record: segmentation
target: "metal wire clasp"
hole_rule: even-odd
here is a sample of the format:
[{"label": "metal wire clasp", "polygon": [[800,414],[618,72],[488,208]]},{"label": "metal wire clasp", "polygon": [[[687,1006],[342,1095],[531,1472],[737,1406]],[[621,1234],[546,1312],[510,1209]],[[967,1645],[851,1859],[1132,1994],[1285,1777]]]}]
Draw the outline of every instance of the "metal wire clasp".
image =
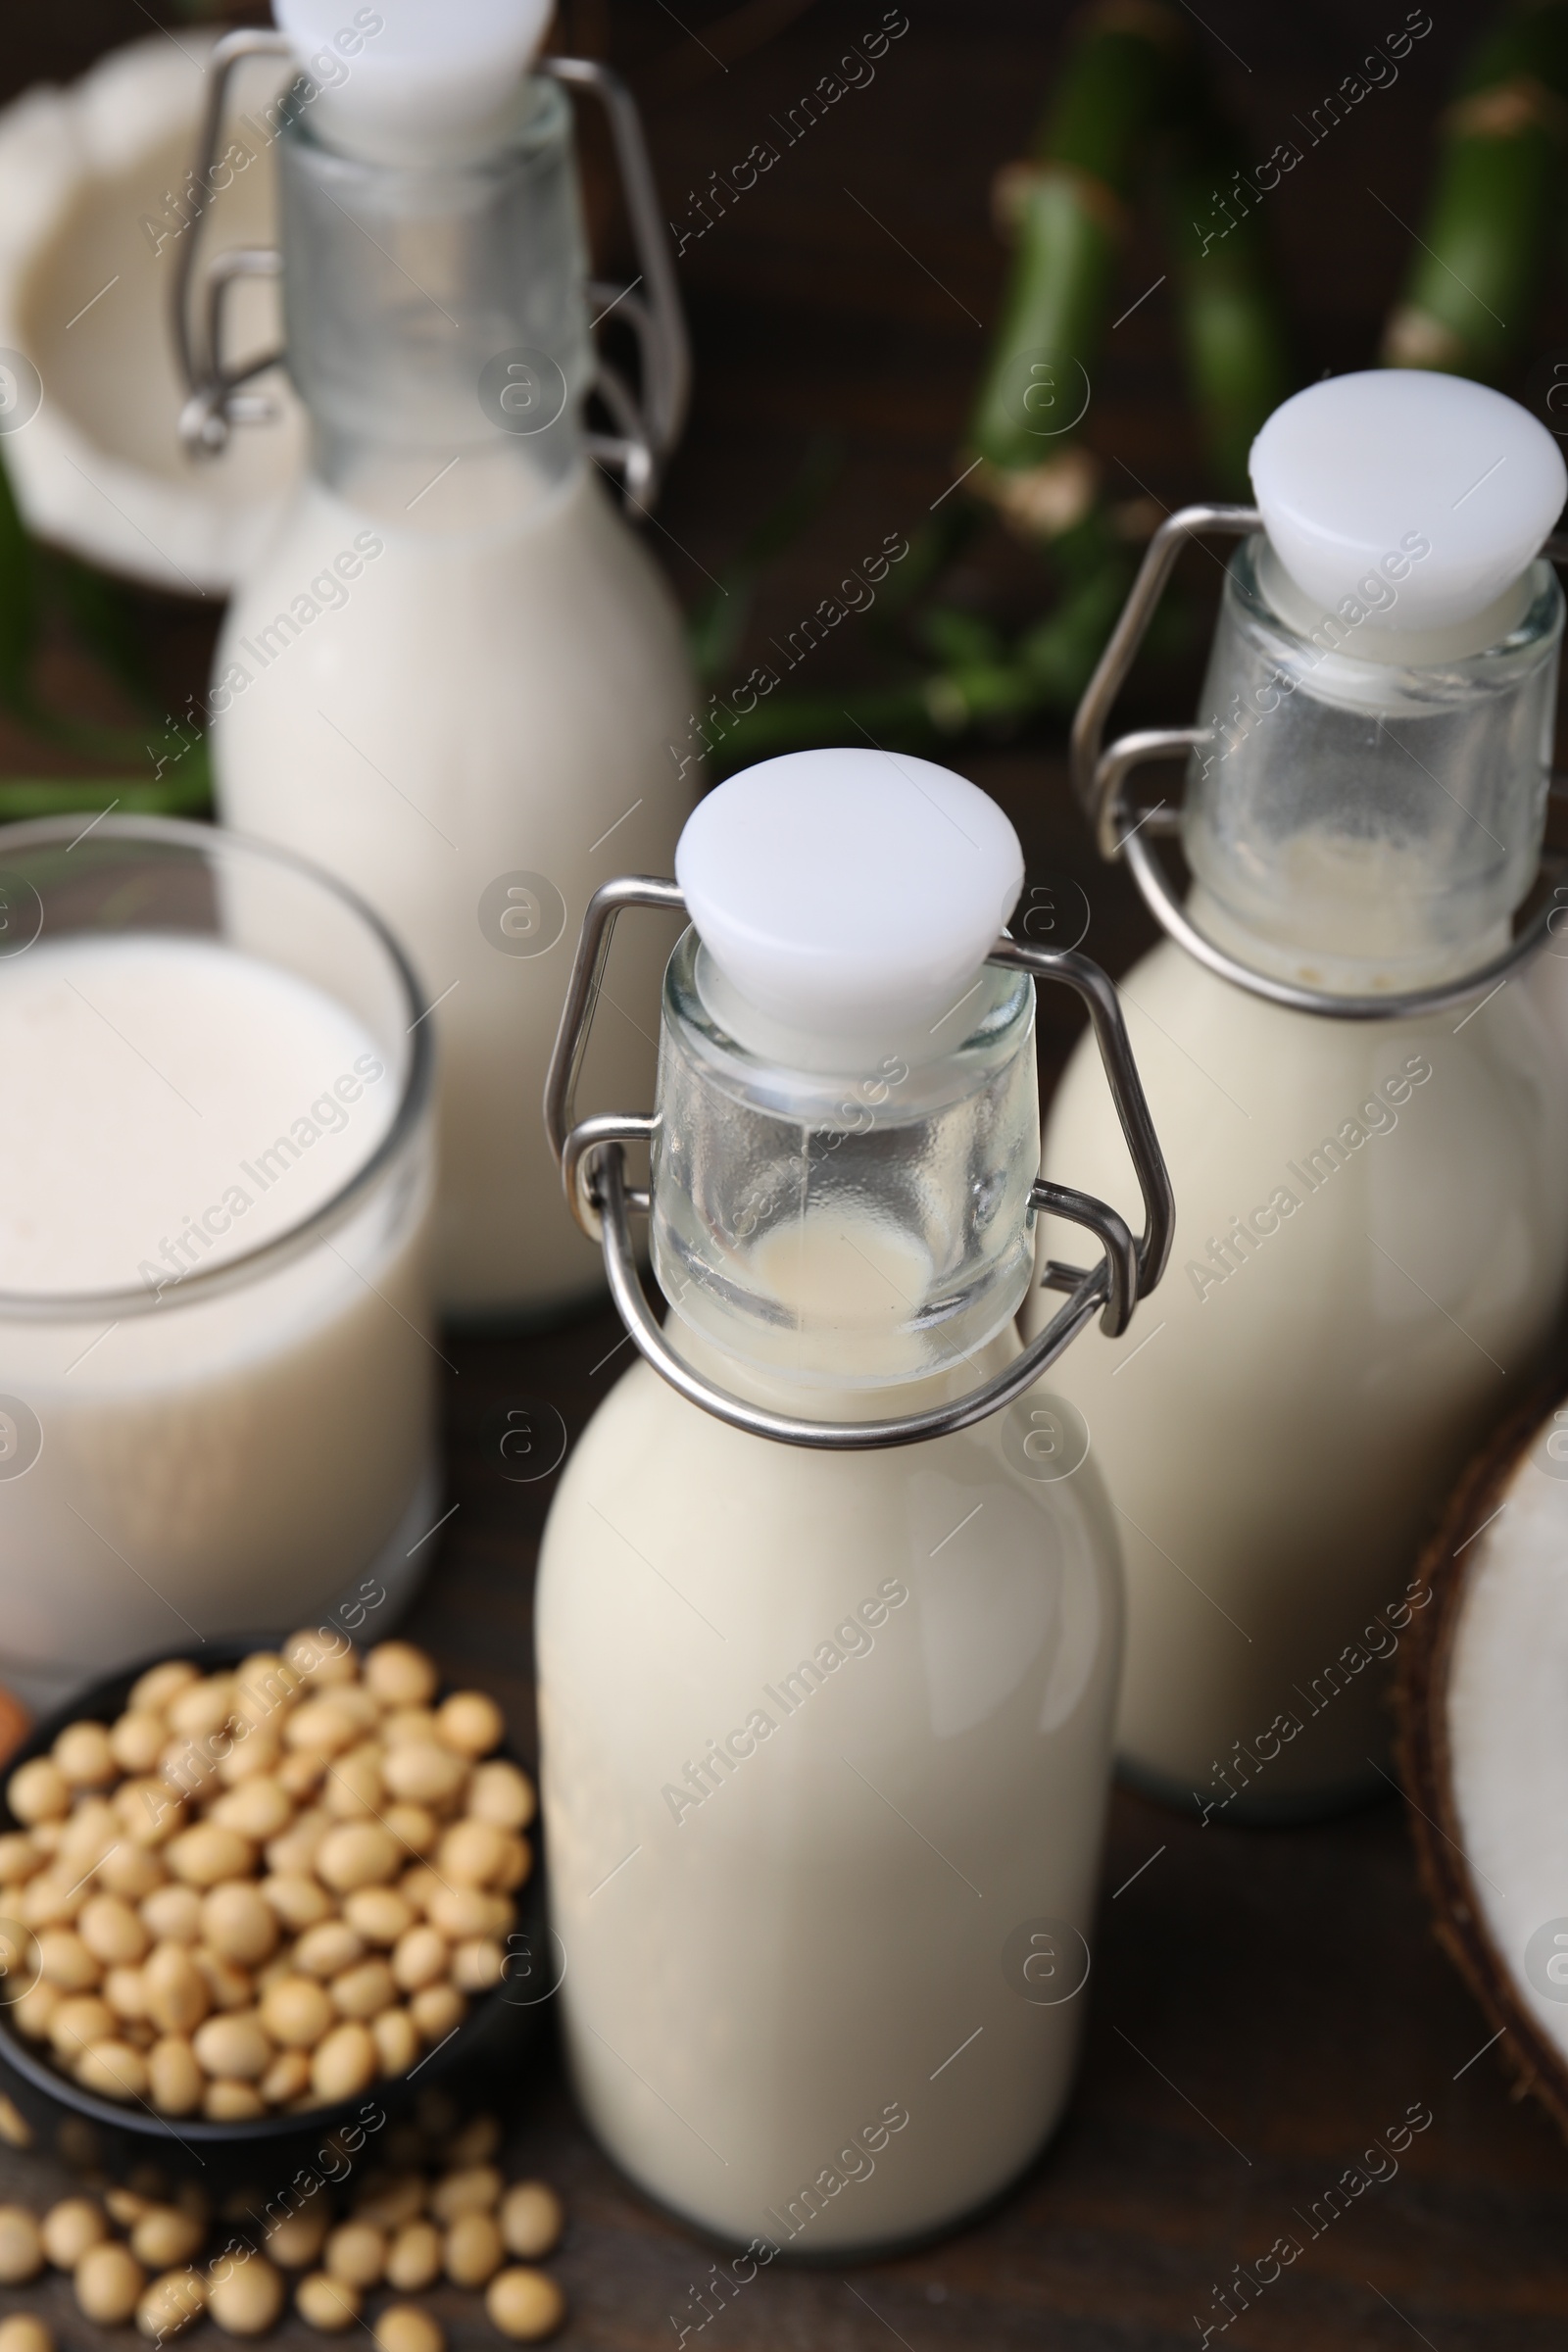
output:
[{"label": "metal wire clasp", "polygon": [[586,910],[546,1084],[543,1115],[573,1215],[588,1237],[601,1241],[612,1296],[642,1354],[667,1382],[690,1400],[736,1428],[786,1444],[838,1450],[859,1450],[918,1442],[967,1427],[1022,1396],[1099,1310],[1103,1332],[1114,1337],[1125,1329],[1137,1302],[1157,1285],[1168,1258],[1174,1224],[1173,1196],[1112,984],[1097,964],[1076,953],[1056,954],[1003,936],[987,961],[1071,987],[1086,1005],[1140,1187],[1145,1228],[1137,1239],[1114,1208],[1093,1197],[1039,1177],[1032,1188],[1031,1209],[1056,1214],[1093,1232],[1102,1245],[1099,1262],[1090,1269],[1050,1261],[1043,1286],[1068,1295],[1064,1306],[1010,1365],[963,1396],[920,1412],[880,1421],[823,1422],[767,1411],[712,1384],[671,1350],[642,1290],[628,1224],[629,1212],[651,1209],[651,1194],[625,1185],[625,1147],[655,1141],[658,1120],[653,1115],[610,1113],[575,1121],[574,1093],[617,917],[630,906],[685,913],[683,896],[674,881],[625,876],[597,890]]},{"label": "metal wire clasp", "polygon": [[[586,435],[590,453],[619,469],[629,508],[646,511],[657,495],[661,474],[680,436],[689,400],[691,374],[689,347],[670,247],[635,101],[619,76],[599,61],[548,56],[536,61],[536,74],[598,99],[608,118],[639,269],[630,284],[595,279],[585,289],[600,319],[613,312],[629,323],[639,344],[642,380],[640,397],[607,359],[597,358],[595,386],[618,430]],[[271,30],[243,28],[224,34],[212,51],[205,110],[189,200],[192,215],[175,263],[172,325],[175,352],[186,394],[179,421],[180,440],[193,455],[214,455],[225,448],[234,423],[268,421],[273,405],[242,387],[285,359],[281,347],[231,369],[221,356],[227,289],[242,276],[279,276],[283,263],[276,247],[235,247],[216,256],[206,274],[199,322],[192,319],[199,229],[212,201],[213,180],[231,74],[249,57],[292,55],[288,38]]]},{"label": "metal wire clasp", "polygon": [[238,66],[252,57],[291,57],[292,45],[283,33],[264,28],[240,28],[224,34],[215,45],[209,64],[205,108],[188,200],[191,215],[176,255],[172,290],[172,333],[175,354],[186,396],[177,425],[181,442],[191,455],[216,455],[226,446],[233,423],[270,421],[274,405],[261,396],[243,393],[242,387],[282,361],[282,349],[268,351],[241,368],[228,369],[221,357],[222,324],[228,287],[242,276],[275,276],[281,273],[281,255],[272,247],[234,247],[216,257],[206,276],[200,327],[192,320],[192,287],[196,271],[201,225],[216,191],[213,184],[230,78]]},{"label": "metal wire clasp", "polygon": [[546,56],[535,70],[568,88],[590,92],[606,110],[639,268],[632,282],[590,279],[586,292],[599,318],[614,312],[630,323],[639,343],[642,377],[641,403],[609,361],[598,359],[596,386],[621,430],[618,436],[589,434],[590,451],[621,466],[628,505],[648,507],[657,495],[661,475],[681,435],[689,403],[691,374],[689,345],[667,232],[636,104],[622,78],[599,61]]},{"label": "metal wire clasp", "polygon": [[[1203,533],[1238,539],[1264,528],[1259,511],[1242,506],[1207,504],[1187,507],[1167,516],[1151,541],[1127,601],[1076,711],[1071,735],[1070,773],[1100,853],[1108,862],[1124,858],[1146,903],[1164,930],[1205,967],[1239,987],[1291,1009],[1343,1020],[1392,1020],[1442,1011],[1496,986],[1544,943],[1562,905],[1549,895],[1506,950],[1466,975],[1401,994],[1336,994],[1261,973],[1229,954],[1193,923],[1152,845],[1151,837],[1180,831],[1180,808],[1163,803],[1140,811],[1131,807],[1127,783],[1137,766],[1188,755],[1213,742],[1208,727],[1151,729],[1127,733],[1103,749],[1104,729],[1182,549]],[[1540,552],[1554,564],[1568,563],[1568,533],[1547,538]],[[1568,862],[1544,854],[1541,868],[1549,875],[1568,872]]]}]

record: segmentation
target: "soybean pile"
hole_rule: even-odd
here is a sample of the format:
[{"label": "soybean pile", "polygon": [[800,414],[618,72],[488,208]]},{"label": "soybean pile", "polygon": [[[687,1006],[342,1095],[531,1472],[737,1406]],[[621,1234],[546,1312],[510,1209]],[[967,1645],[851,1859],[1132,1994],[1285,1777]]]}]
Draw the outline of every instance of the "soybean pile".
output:
[{"label": "soybean pile", "polygon": [[435,1664],[413,1644],[388,1641],[361,1655],[341,1637],[307,1630],[228,1670],[203,1675],[191,1661],[172,1658],[141,1675],[116,1722],[77,1721],[10,1776],[6,1798],[20,1831],[0,1837],[0,1915],[29,1947],[7,1955],[8,1973],[32,1981],[9,2015],[75,2082],[109,2099],[224,2123],[329,2104],[407,2072],[461,2026],[470,2000],[502,1983],[518,1889],[532,1872],[533,1783],[517,1765],[494,1755],[506,1728],[496,1701],[475,1690],[439,1699]]}]

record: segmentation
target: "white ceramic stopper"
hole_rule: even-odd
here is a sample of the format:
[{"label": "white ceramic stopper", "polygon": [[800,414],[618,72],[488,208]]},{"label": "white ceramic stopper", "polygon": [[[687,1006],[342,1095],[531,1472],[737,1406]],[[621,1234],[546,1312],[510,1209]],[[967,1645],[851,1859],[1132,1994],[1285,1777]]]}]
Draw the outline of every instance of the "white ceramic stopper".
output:
[{"label": "white ceramic stopper", "polygon": [[381,0],[357,11],[345,0],[273,0],[275,22],[293,45],[300,67],[322,84],[317,107],[321,127],[333,143],[369,161],[416,165],[457,160],[483,150],[510,109],[518,82],[538,48],[551,12],[551,0]]},{"label": "white ceramic stopper", "polygon": [[1568,497],[1568,472],[1553,436],[1519,405],[1492,389],[1456,376],[1423,370],[1379,369],[1327,379],[1297,394],[1271,416],[1252,443],[1250,465],[1253,489],[1270,542],[1293,581],[1318,610],[1331,612],[1370,574],[1396,588],[1393,604],[1378,602],[1377,628],[1403,635],[1459,626],[1494,604],[1534,560]]},{"label": "white ceramic stopper", "polygon": [[764,761],[725,781],[700,804],[679,837],[674,866],[693,923],[723,977],[744,1003],[791,1029],[832,1038],[906,1032],[943,1015],[978,973],[1020,895],[1025,871],[1016,832],[997,805],[968,781],[925,760],[871,750],[799,752]]}]

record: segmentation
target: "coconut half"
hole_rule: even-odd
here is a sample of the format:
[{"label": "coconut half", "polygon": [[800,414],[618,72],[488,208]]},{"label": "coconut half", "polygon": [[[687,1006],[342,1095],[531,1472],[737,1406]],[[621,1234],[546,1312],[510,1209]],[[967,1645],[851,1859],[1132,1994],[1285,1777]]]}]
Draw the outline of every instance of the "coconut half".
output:
[{"label": "coconut half", "polygon": [[[70,87],[35,86],[0,113],[0,367],[11,351],[30,362],[42,383],[42,405],[15,427],[0,416],[1,450],[28,529],[97,564],[177,594],[225,595],[264,547],[303,468],[304,414],[279,369],[258,380],[278,410],[272,423],[237,427],[221,456],[195,461],[180,448],[176,423],[185,399],[169,326],[175,259],[186,238],[179,202],[193,164],[214,34],[184,28],[112,51]],[[240,67],[222,145],[243,140],[253,158],[216,198],[201,233],[201,269],[224,247],[274,242],[273,162],[265,110],[292,72],[283,61],[264,57]],[[280,340],[276,284],[249,279],[230,294],[225,339],[230,356],[256,356]]]},{"label": "coconut half", "polygon": [[1435,1909],[1439,1936],[1475,1992],[1521,2085],[1539,2097],[1568,2133],[1568,1412],[1559,1376],[1512,1419],[1467,1472],[1420,1567],[1433,1600],[1412,1621],[1398,1679],[1399,1755],[1422,1875]]}]

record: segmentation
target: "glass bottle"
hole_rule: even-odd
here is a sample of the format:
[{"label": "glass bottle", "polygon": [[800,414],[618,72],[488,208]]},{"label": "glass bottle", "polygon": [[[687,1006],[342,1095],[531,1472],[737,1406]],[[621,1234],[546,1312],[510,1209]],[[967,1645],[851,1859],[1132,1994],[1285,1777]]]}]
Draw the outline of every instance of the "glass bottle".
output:
[{"label": "glass bottle", "polygon": [[[311,471],[275,539],[234,597],[217,655],[211,710],[219,805],[224,821],[311,856],[359,890],[406,942],[424,985],[438,1035],[442,1179],[437,1223],[437,1288],[449,1313],[540,1320],[564,1311],[600,1285],[592,1252],[567,1216],[536,1112],[576,924],[592,889],[615,867],[666,865],[695,781],[681,756],[693,695],[674,602],[599,479],[581,410],[594,375],[569,112],[557,80],[534,74],[519,83],[474,147],[394,161],[342,144],[352,81],[328,109],[296,84],[277,145],[287,367],[310,415]],[[653,1049],[630,1018],[602,1026],[589,1087],[616,1100],[647,1089]],[[660,942],[647,936],[617,956],[612,998],[641,1002],[654,982]],[[384,66],[389,23],[360,61]]]},{"label": "glass bottle", "polygon": [[[999,2190],[1040,2148],[1067,2099],[1081,2029],[1118,1664],[1120,1608],[1115,1527],[1076,1416],[1036,1386],[992,1418],[866,1450],[773,1440],[726,1423],[634,1361],[569,1458],[546,1530],[537,1601],[544,1806],[566,2042],[581,2102],[612,2155],[654,2196],[725,2240],[818,2255],[898,2242],[950,2225]],[[679,1363],[747,1407],[847,1427],[947,1405],[1019,1357],[1012,1318],[1030,1276],[1037,1148],[1033,978],[983,960],[1023,878],[1012,829],[976,789],[923,761],[829,752],[770,760],[710,794],[685,831],[676,863],[693,922],[665,971],[652,1182],[653,1263]]]},{"label": "glass bottle", "polygon": [[[1508,951],[1510,917],[1531,887],[1542,838],[1564,601],[1548,564],[1533,559],[1563,498],[1563,466],[1548,436],[1509,401],[1458,379],[1387,373],[1329,381],[1286,404],[1253,449],[1253,476],[1266,526],[1239,546],[1229,566],[1180,829],[1193,883],[1181,916],[1199,936],[1164,940],[1126,976],[1125,1002],[1179,1203],[1173,1277],[1135,1361],[1127,1343],[1074,1352],[1059,1384],[1086,1419],[1123,1527],[1130,1636],[1118,1733],[1124,1765],[1150,1788],[1206,1819],[1285,1820],[1325,1811],[1386,1787],[1386,1663],[1427,1596],[1412,1585],[1424,1532],[1468,1453],[1531,1377],[1556,1319],[1568,1260],[1567,1118],[1552,1047],[1527,980],[1444,994]],[[1080,1052],[1050,1111],[1045,1159],[1125,1206],[1130,1170]],[[1311,1005],[1298,1010],[1208,967],[1203,942]]]}]

